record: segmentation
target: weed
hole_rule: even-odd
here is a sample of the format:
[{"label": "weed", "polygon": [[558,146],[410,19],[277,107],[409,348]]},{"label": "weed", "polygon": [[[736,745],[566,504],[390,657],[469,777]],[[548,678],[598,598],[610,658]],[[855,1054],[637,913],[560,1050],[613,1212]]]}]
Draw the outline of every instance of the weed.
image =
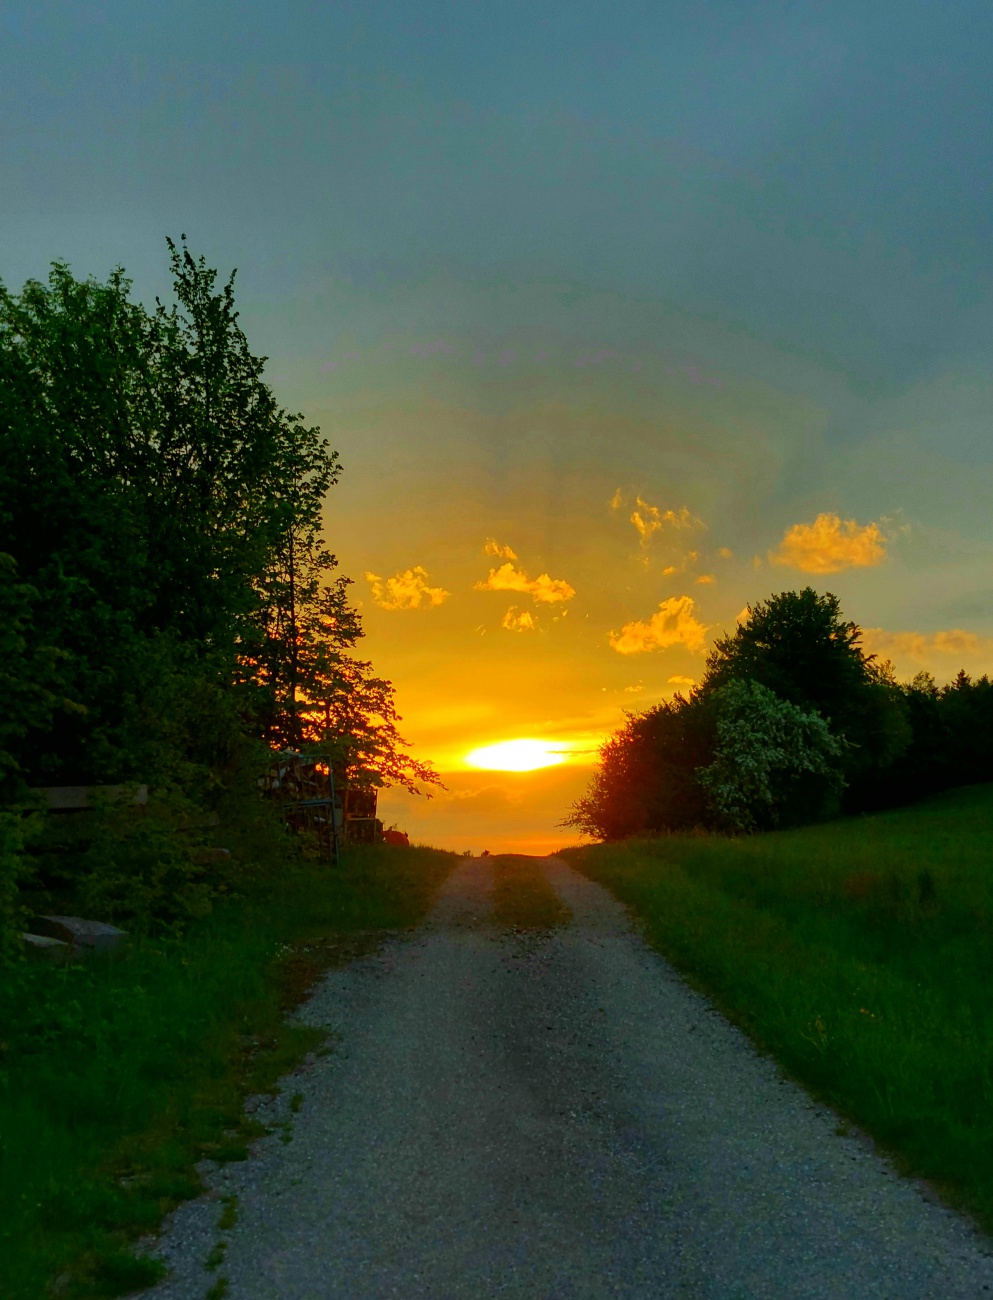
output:
[{"label": "weed", "polygon": [[223,1209],[218,1222],[218,1230],[223,1231],[229,1231],[234,1227],[237,1221],[238,1209],[238,1199],[236,1195],[230,1195],[222,1198]]},{"label": "weed", "polygon": [[224,1261],[227,1249],[227,1242],[223,1240],[217,1242],[206,1259],[205,1264],[205,1268],[211,1271],[216,1271]]}]

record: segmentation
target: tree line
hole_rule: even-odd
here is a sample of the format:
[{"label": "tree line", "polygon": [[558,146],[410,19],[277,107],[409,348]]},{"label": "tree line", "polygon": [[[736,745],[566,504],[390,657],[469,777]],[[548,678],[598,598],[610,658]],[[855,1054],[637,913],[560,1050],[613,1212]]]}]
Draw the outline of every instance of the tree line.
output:
[{"label": "tree line", "polygon": [[985,675],[974,681],[964,672],[940,689],[931,674],[919,673],[910,683],[897,682],[892,666],[863,651],[861,629],[842,615],[837,597],[807,589],[781,593],[750,607],[735,632],[718,640],[708,657],[702,682],[690,692],[634,715],[604,744],[587,794],[577,801],[565,823],[601,840],[695,828],[740,833],[794,826],[834,816],[907,803],[948,787],[993,780],[993,684]]},{"label": "tree line", "polygon": [[266,358],[252,354],[238,319],[232,285],[190,252],[184,237],[179,245],[167,240],[175,301],[150,310],[130,297],[131,283],[121,269],[104,282],[76,280],[64,263],[53,263],[47,283],[30,280],[18,294],[0,284],[0,735],[0,907],[11,926],[17,886],[31,870],[24,852],[38,787],[139,782],[202,804],[241,765],[257,771],[274,749],[318,747],[355,779],[411,787],[438,780],[430,767],[411,758],[400,735],[393,686],[354,652],[363,629],[322,531],[322,503],[341,473],[337,456],[317,428],[279,406],[263,377]]}]

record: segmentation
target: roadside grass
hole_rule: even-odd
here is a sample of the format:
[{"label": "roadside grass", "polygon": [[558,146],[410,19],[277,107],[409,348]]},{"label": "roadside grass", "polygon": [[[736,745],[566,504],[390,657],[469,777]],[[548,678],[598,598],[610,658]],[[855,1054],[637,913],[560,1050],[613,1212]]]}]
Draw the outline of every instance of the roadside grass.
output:
[{"label": "roadside grass", "polygon": [[572,914],[567,905],[560,900],[534,859],[515,855],[500,855],[494,858],[493,919],[497,925],[518,930],[547,930],[568,924]]},{"label": "roadside grass", "polygon": [[7,1300],[35,1300],[52,1293],[69,1298],[123,1295],[154,1282],[163,1270],[156,1261],[134,1255],[133,1241],[156,1228],[167,1210],[201,1190],[193,1165],[205,1156],[217,1160],[245,1158],[248,1142],[264,1130],[242,1113],[245,1093],[268,1090],[309,1051],[322,1050],[322,1032],[283,1021],[323,970],[368,949],[389,931],[414,925],[423,917],[438,887],[456,861],[455,855],[429,849],[353,849],[338,869],[292,861],[269,883],[255,882],[177,939],[135,939],[124,954],[62,967],[32,962],[0,974],[0,1294]]},{"label": "roadside grass", "polygon": [[972,1213],[988,1232],[993,1227],[993,785],[954,790],[913,807],[796,830],[739,838],[682,835],[565,850],[562,856],[629,906],[651,942],[789,1073],[888,1150],[901,1170],[927,1179],[949,1202]]}]

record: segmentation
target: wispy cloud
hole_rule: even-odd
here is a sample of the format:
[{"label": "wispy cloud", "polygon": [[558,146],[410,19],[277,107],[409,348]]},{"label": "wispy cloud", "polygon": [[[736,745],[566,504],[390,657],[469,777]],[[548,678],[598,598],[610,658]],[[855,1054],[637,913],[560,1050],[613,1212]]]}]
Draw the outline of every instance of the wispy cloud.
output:
[{"label": "wispy cloud", "polygon": [[642,546],[647,546],[654,535],[665,529],[679,531],[702,526],[700,520],[694,517],[685,506],[677,511],[670,509],[663,510],[659,507],[646,502],[639,496],[636,500],[636,507],[630,516],[630,521],[638,532]]},{"label": "wispy cloud", "polygon": [[556,603],[572,599],[575,595],[575,589],[565,580],[551,578],[546,572],[531,580],[523,570],[516,569],[513,564],[508,562],[496,569],[491,569],[486,580],[475,583],[475,589],[530,594],[537,603]]},{"label": "wispy cloud", "polygon": [[365,577],[370,586],[374,603],[387,610],[408,610],[439,605],[452,594],[441,587],[429,586],[429,573],[421,566],[414,567],[384,580],[373,572],[366,572]]},{"label": "wispy cloud", "polygon": [[518,557],[510,546],[501,545],[495,538],[487,538],[483,549],[485,554],[495,557],[502,558],[506,560],[515,561]]},{"label": "wispy cloud", "polygon": [[537,621],[533,614],[528,611],[519,611],[518,606],[510,606],[507,611],[502,621],[502,627],[507,630],[519,632],[536,630],[537,626]]},{"label": "wispy cloud", "polygon": [[898,667],[937,668],[946,672],[965,666],[983,671],[993,671],[993,638],[956,628],[928,634],[910,631],[891,633],[877,627],[863,630],[863,648],[882,660],[891,659]]},{"label": "wispy cloud", "polygon": [[668,684],[676,686],[678,688],[692,688],[696,684],[694,679],[690,677],[682,675],[669,676]]},{"label": "wispy cloud", "polygon": [[710,585],[715,584],[717,580],[715,576],[711,574],[703,574],[694,579],[695,584],[700,585]]},{"label": "wispy cloud", "polygon": [[619,510],[623,505],[624,500],[622,491],[620,487],[618,487],[609,501],[609,508],[613,511]]},{"label": "wispy cloud", "polygon": [[641,653],[680,645],[695,653],[702,653],[705,647],[707,627],[695,615],[695,601],[687,595],[663,600],[649,620],[631,622],[624,625],[619,633],[611,632],[608,637],[611,647],[619,653],[626,655]]},{"label": "wispy cloud", "polygon": [[861,526],[853,519],[842,521],[838,515],[823,512],[810,524],[796,524],[786,532],[778,548],[767,556],[771,564],[795,568],[808,573],[827,574],[858,567],[870,567],[880,564],[886,556],[884,536],[877,524],[869,523]]}]

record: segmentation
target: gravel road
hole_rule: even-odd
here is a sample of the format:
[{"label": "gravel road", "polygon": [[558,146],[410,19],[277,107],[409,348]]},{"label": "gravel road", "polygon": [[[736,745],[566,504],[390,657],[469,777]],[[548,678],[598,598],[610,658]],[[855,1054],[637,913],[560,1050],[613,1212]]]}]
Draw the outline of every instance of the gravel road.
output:
[{"label": "gravel road", "polygon": [[[455,869],[424,927],[327,976],[298,1016],[333,1031],[334,1051],[308,1061],[259,1112],[279,1128],[256,1145],[250,1161],[203,1170],[210,1194],[177,1210],[157,1248],[175,1272],[149,1295],[155,1300],[200,1300],[223,1278],[229,1300],[528,1297],[537,1300],[624,1297],[944,1300],[993,1298],[993,1257],[985,1239],[914,1183],[903,1180],[860,1139],[836,1134],[837,1119],[787,1080],[639,939],[621,905],[558,859],[548,858],[540,866],[574,915],[569,926],[550,932],[507,932],[491,922],[492,860],[466,859]],[[223,1197],[237,1196],[237,1223],[222,1231]],[[219,1244],[224,1260],[213,1272],[204,1263]]]}]

